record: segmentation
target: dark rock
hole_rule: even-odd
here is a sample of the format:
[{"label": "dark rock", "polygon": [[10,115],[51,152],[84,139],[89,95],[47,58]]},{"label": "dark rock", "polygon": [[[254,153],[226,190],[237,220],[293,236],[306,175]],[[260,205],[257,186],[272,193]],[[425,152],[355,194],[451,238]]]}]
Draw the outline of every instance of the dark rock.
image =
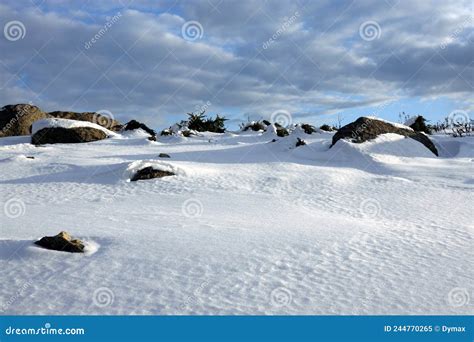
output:
[{"label": "dark rock", "polygon": [[160,153],[158,157],[161,158],[171,158],[170,155],[169,155],[165,153]]},{"label": "dark rock", "polygon": [[306,145],[306,142],[303,140],[299,138],[297,138],[296,147],[302,146]]},{"label": "dark rock", "polygon": [[130,120],[123,128],[123,130],[126,131],[140,129],[144,130],[146,132],[152,136],[150,137],[154,137],[155,139],[154,141],[156,141],[156,132],[155,131],[144,124],[139,122],[135,120]]},{"label": "dark rock", "polygon": [[271,125],[270,121],[266,120],[262,120],[262,123],[266,125],[266,126],[270,126]]},{"label": "dark rock", "polygon": [[85,247],[82,241],[77,239],[73,239],[67,232],[61,231],[58,235],[54,236],[46,236],[35,242],[35,244],[47,249],[75,253],[83,253]]},{"label": "dark rock", "polygon": [[307,134],[311,134],[316,132],[317,131],[315,127],[309,124],[302,124],[301,127],[304,131]]},{"label": "dark rock", "polygon": [[39,145],[44,144],[67,143],[79,143],[90,142],[105,139],[107,136],[107,134],[101,130],[95,128],[89,127],[76,127],[72,128],[54,127],[50,127],[48,128],[44,128],[35,133],[32,137],[32,144]]},{"label": "dark rock", "polygon": [[438,152],[435,146],[429,138],[422,133],[405,128],[399,127],[387,122],[381,120],[364,117],[360,117],[355,121],[339,129],[332,139],[332,147],[339,139],[346,139],[350,140],[354,143],[360,143],[374,139],[381,134],[392,133],[398,134],[407,137],[411,138],[421,143],[425,146],[437,156],[438,156]]},{"label": "dark rock", "polygon": [[277,126],[275,123],[276,128],[276,132],[277,136],[282,137],[288,136],[289,134],[289,133],[288,129],[279,125]]},{"label": "dark rock", "polygon": [[131,180],[132,181],[144,180],[149,179],[166,177],[167,176],[171,176],[176,175],[173,173],[168,171],[158,170],[157,170],[152,167],[147,167],[145,168],[140,170],[135,174]]},{"label": "dark rock", "polygon": [[99,113],[93,112],[86,112],[80,113],[76,112],[55,111],[47,114],[53,117],[57,118],[91,122],[99,125],[107,129],[114,131],[119,131],[124,126],[120,122],[110,117],[105,114],[104,115]]},{"label": "dark rock", "polygon": [[334,128],[326,124],[322,124],[324,125],[320,126],[320,129],[324,131],[330,132],[335,130]]},{"label": "dark rock", "polygon": [[41,109],[36,106],[25,104],[17,104],[15,105],[8,105],[0,109],[0,137],[30,135],[33,122],[42,119],[49,118],[48,114],[41,111]]}]

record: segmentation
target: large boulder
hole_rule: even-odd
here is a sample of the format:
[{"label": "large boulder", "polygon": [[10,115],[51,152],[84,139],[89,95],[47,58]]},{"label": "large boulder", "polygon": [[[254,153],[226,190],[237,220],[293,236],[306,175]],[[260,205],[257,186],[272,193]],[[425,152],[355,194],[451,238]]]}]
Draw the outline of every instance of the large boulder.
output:
[{"label": "large boulder", "polygon": [[355,121],[344,126],[335,133],[332,139],[332,146],[335,145],[338,140],[343,139],[351,140],[354,143],[362,143],[366,141],[374,139],[381,134],[392,133],[398,134],[407,137],[411,138],[421,143],[437,156],[438,156],[438,152],[435,146],[428,136],[420,132],[416,132],[410,128],[405,126],[396,124],[373,118],[361,117]]},{"label": "large boulder", "polygon": [[134,176],[131,179],[131,181],[145,180],[150,179],[157,178],[161,178],[167,176],[171,176],[176,175],[172,172],[161,170],[157,170],[150,166],[151,167],[146,167],[136,172]]},{"label": "large boulder", "polygon": [[47,249],[75,253],[83,253],[85,246],[83,242],[78,239],[73,239],[67,232],[63,231],[58,234],[59,235],[53,236],[46,236],[35,242],[35,244]]},{"label": "large boulder", "polygon": [[101,126],[112,131],[120,131],[123,126],[120,122],[116,120],[104,111],[104,113],[89,112],[77,113],[79,112],[56,111],[47,113],[51,116],[56,118],[73,120],[90,122]]},{"label": "large boulder", "polygon": [[0,137],[30,135],[33,122],[34,122],[40,119],[49,118],[48,114],[42,111],[39,107],[28,104],[17,104],[15,105],[8,105],[0,109]]},{"label": "large boulder", "polygon": [[95,141],[100,140],[107,138],[107,134],[103,131],[92,127],[74,127],[70,128],[58,127],[48,127],[39,130],[33,134],[32,139],[32,144],[37,145],[47,144],[64,143],[82,143]]}]

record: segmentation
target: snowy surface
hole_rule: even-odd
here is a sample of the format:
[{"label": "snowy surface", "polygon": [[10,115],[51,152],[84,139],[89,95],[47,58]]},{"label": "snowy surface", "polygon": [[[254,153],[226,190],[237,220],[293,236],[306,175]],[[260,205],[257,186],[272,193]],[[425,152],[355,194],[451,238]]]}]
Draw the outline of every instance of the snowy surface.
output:
[{"label": "snowy surface", "polygon": [[58,127],[69,129],[71,128],[86,127],[94,128],[104,132],[109,136],[117,136],[117,134],[97,124],[91,122],[66,119],[54,118],[49,118],[47,119],[42,119],[34,122],[32,126],[32,134],[34,134],[40,130],[45,128]]},{"label": "snowy surface", "polygon": [[[473,251],[474,137],[456,138],[440,135],[432,137],[440,152],[439,159],[418,142],[391,133],[360,145],[340,140],[331,150],[332,133],[305,134],[300,131],[281,139],[271,131],[264,133],[249,132],[204,135],[200,137],[161,137],[159,142],[151,142],[137,133],[85,144],[59,144],[37,147],[29,144],[30,137],[0,138],[0,265],[1,269],[0,310],[6,314],[473,314]],[[41,236],[58,234],[62,229],[87,242],[86,255],[44,250],[32,244]],[[129,182],[131,173],[145,165],[175,171],[178,175],[149,181]],[[297,135],[308,144],[294,149]],[[170,159],[158,158],[159,153],[169,153]]]}]

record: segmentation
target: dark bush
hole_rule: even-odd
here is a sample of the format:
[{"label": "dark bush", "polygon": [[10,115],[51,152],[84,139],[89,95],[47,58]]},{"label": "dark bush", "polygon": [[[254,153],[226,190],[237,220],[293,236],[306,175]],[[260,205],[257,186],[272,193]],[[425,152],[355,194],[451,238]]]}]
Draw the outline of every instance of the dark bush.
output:
[{"label": "dark bush", "polygon": [[419,132],[423,132],[427,134],[431,134],[431,130],[430,129],[426,124],[426,119],[422,116],[418,116],[413,123],[408,127],[411,127],[414,131]]},{"label": "dark bush", "polygon": [[306,145],[306,142],[303,140],[299,138],[297,138],[296,147],[302,146]]},{"label": "dark bush", "polygon": [[245,124],[241,124],[243,125],[241,126],[243,131],[248,131],[250,128],[250,130],[258,132],[259,131],[264,131],[266,130],[266,126],[263,122],[257,121],[255,122],[249,122]]},{"label": "dark bush", "polygon": [[209,117],[208,119],[205,115],[205,110],[197,114],[195,113],[188,113],[189,118],[187,126],[190,130],[194,130],[200,132],[204,132],[225,133],[225,122],[227,119],[218,115],[213,119]]}]

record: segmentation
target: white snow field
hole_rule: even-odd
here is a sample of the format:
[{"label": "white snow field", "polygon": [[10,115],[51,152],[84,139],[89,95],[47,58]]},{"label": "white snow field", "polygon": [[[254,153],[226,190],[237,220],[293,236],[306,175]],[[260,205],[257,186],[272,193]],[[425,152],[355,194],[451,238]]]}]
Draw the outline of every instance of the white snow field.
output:
[{"label": "white snow field", "polygon": [[[158,142],[149,142],[141,132],[115,135],[103,141],[81,144],[60,144],[37,147],[29,144],[30,137],[0,138],[0,265],[1,269],[0,314],[361,314],[473,314],[473,261],[474,137],[455,138],[442,135],[431,136],[441,155],[437,158],[426,147],[411,139],[389,133],[363,145],[340,141],[330,150],[332,133],[305,134],[300,131],[285,138],[254,132],[211,134],[188,138],[160,137]],[[32,244],[41,237],[55,235],[63,230],[88,243],[87,254],[76,254],[46,250]],[[134,182],[128,181],[134,171],[149,165],[175,172],[177,176]],[[307,145],[293,149],[297,135],[305,139]],[[158,158],[159,153],[168,153],[172,158]]]}]

